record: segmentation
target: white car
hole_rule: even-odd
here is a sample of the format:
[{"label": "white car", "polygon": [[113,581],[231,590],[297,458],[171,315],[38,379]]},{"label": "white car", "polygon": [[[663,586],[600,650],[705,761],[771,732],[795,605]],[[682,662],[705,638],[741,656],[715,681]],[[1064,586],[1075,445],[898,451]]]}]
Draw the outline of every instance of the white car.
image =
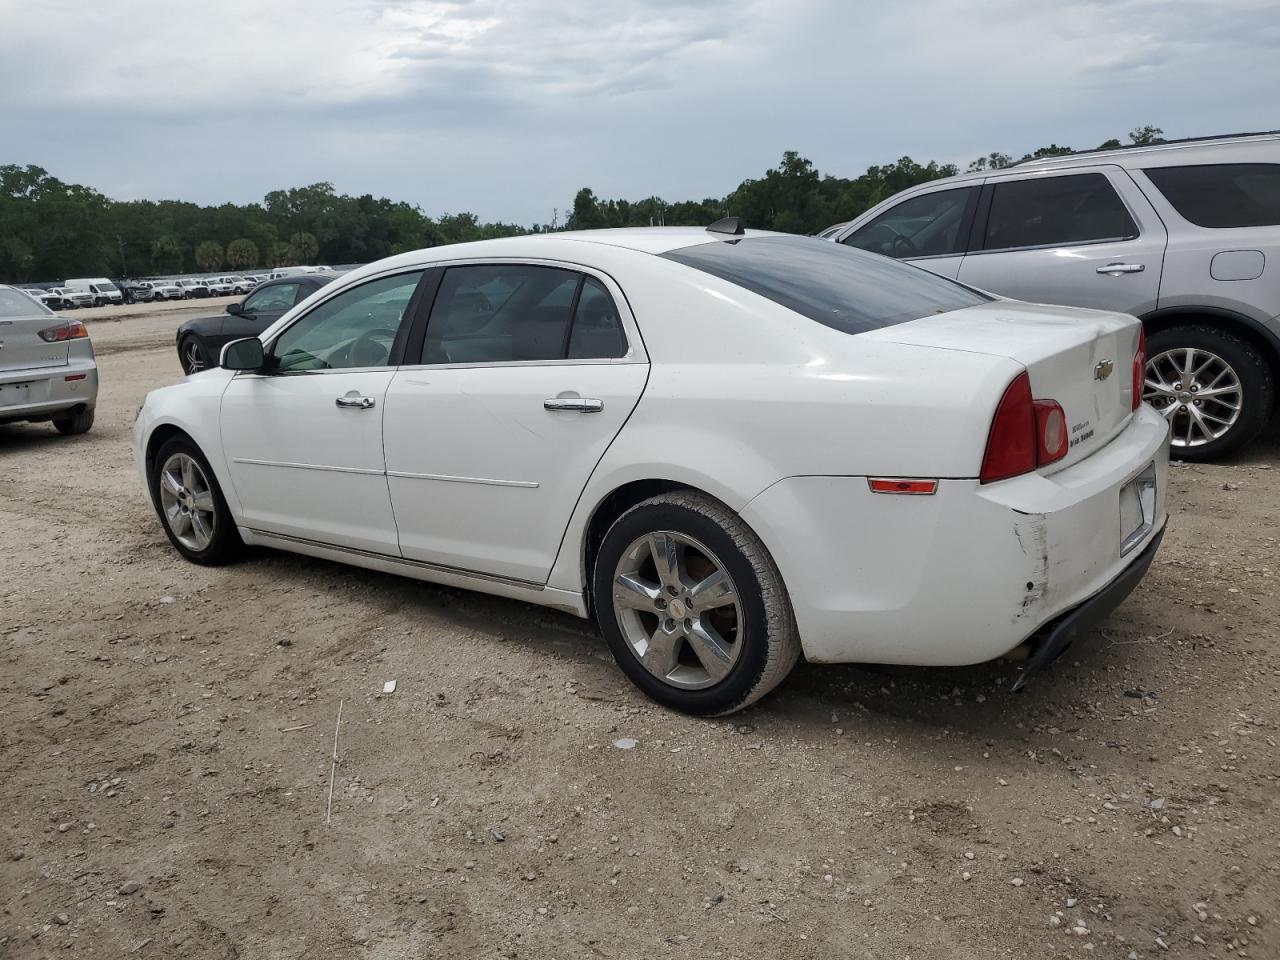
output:
[{"label": "white car", "polygon": [[210,296],[232,296],[239,292],[231,278],[225,277],[217,277],[215,278],[205,278],[203,281],[208,288]]},{"label": "white car", "polygon": [[74,290],[64,287],[50,287],[48,293],[61,298],[62,304],[62,309],[69,309],[94,306],[94,294],[86,290]]},{"label": "white car", "polygon": [[185,299],[183,287],[178,286],[176,282],[167,280],[155,280],[147,282],[153,291],[153,301],[172,300]]},{"label": "white car", "polygon": [[440,247],[396,256],[355,270],[307,298],[256,337],[227,344],[220,365],[148,394],[133,428],[137,460],[167,535],[180,553],[196,563],[226,563],[245,544],[265,545],[429,581],[462,586],[595,617],[622,670],[653,699],[691,714],[725,714],[751,703],[781,681],[801,654],[813,661],[958,665],[990,660],[1028,644],[1024,679],[1124,598],[1148,569],[1164,530],[1169,427],[1161,414],[1140,403],[1143,347],[1140,324],[1130,316],[998,299],[919,269],[819,239],[753,232],[723,221],[709,229],[665,228],[536,235]]}]

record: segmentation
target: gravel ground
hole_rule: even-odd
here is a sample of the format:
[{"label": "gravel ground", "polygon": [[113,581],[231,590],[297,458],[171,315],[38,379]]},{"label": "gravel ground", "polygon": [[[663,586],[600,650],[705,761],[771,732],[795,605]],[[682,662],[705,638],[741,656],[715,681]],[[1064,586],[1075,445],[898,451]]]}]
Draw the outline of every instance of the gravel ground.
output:
[{"label": "gravel ground", "polygon": [[[0,426],[0,956],[661,958],[1280,957],[1279,569],[1280,438],[1274,433],[1234,465],[1172,469],[1171,530],[1146,582],[1100,631],[1018,696],[1007,693],[1017,669],[1004,662],[957,670],[801,666],[776,695],[728,721],[695,721],[652,707],[619,675],[590,624],[550,611],[279,553],[261,552],[236,567],[209,570],[184,563],[168,545],[142,493],[127,444],[131,419],[146,390],[178,379],[172,328],[205,304],[90,325],[100,352],[103,384],[97,425],[87,437],[62,439],[49,425]],[[339,706],[342,713],[330,823],[325,812]]]}]

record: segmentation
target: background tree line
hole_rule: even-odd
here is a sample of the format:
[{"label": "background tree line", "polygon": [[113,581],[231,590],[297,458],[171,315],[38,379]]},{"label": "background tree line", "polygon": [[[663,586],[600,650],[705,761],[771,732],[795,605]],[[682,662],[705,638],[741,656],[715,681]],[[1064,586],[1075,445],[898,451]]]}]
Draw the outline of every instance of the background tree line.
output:
[{"label": "background tree line", "polygon": [[[0,165],[0,282],[51,281],[73,276],[138,276],[245,269],[303,263],[339,264],[370,261],[404,251],[457,242],[551,230],[554,226],[482,223],[470,212],[430,218],[417,206],[367,194],[357,197],[336,193],[332,184],[322,183],[268,193],[261,204],[206,206],[180,201],[114,201],[88,186],[64,183],[37,166]],[[855,215],[904,188],[959,172],[955,164],[918,163],[906,156],[891,164],[871,167],[853,179],[820,174],[807,159],[787,150],[780,164],[759,179],[747,179],[725,197],[669,203],[655,196],[637,201],[598,199],[590,188],[579,190],[563,229],[658,225],[704,225],[724,216],[739,215],[752,227],[808,234]],[[968,170],[996,169],[1017,161],[998,151],[974,160]],[[1160,142],[1161,129],[1148,126],[1132,131],[1128,139],[1135,144]],[[1072,152],[1053,143],[1021,157],[1025,159]],[[1120,140],[1108,140],[1101,147],[1120,146]]]}]

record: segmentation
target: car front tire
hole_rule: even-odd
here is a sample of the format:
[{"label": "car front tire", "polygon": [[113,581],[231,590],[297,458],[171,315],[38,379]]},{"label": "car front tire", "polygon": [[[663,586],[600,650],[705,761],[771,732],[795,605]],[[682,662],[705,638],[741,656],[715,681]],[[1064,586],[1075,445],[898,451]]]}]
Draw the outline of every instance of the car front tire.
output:
[{"label": "car front tire", "polygon": [[200,340],[195,335],[189,335],[183,339],[180,349],[180,361],[185,373],[189,375],[209,368],[212,364],[208,352]]},{"label": "car front tire", "polygon": [[187,437],[174,437],[161,446],[150,466],[149,482],[153,503],[170,542],[187,560],[201,565],[214,566],[234,562],[243,552],[244,546],[214,473],[199,448]]},{"label": "car front tire", "polygon": [[766,695],[788,675],[800,656],[799,636],[785,585],[765,546],[731,509],[710,497],[690,491],[666,494],[646,500],[625,512],[610,526],[600,545],[593,571],[594,606],[599,626],[621,670],[648,696],[671,709],[697,716],[718,716],[738,711]]},{"label": "car front tire", "polygon": [[95,411],[93,406],[77,411],[66,417],[60,417],[53,420],[53,424],[59,433],[67,436],[78,435],[86,433],[92,428],[95,417]]},{"label": "car front tire", "polygon": [[1199,324],[1185,324],[1156,332],[1148,338],[1146,387],[1143,398],[1166,417],[1171,426],[1171,457],[1192,462],[1213,462],[1227,458],[1252,441],[1267,424],[1276,403],[1274,379],[1264,357],[1250,343],[1221,329]]}]

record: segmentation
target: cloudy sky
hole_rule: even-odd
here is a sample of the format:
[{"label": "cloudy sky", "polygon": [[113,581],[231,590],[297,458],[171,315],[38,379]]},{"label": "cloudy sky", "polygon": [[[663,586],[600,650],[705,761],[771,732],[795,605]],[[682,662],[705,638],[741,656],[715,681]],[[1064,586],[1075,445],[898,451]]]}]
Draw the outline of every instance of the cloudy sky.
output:
[{"label": "cloudy sky", "polygon": [[0,163],[32,163],[118,198],[178,198],[204,203],[259,201],[268,190],[328,179],[342,192],[379,194],[416,203],[431,215],[470,209],[485,219],[547,222],[584,185],[607,197],[686,199],[721,195],[776,163],[785,149],[796,149],[824,171],[848,176],[903,155],[963,163],[992,149],[1017,154],[1050,142],[1085,148],[1149,122],[1176,136],[1280,128],[1280,0],[955,1],[946,0],[700,0],[299,0],[191,2],[184,0],[0,0]]}]

